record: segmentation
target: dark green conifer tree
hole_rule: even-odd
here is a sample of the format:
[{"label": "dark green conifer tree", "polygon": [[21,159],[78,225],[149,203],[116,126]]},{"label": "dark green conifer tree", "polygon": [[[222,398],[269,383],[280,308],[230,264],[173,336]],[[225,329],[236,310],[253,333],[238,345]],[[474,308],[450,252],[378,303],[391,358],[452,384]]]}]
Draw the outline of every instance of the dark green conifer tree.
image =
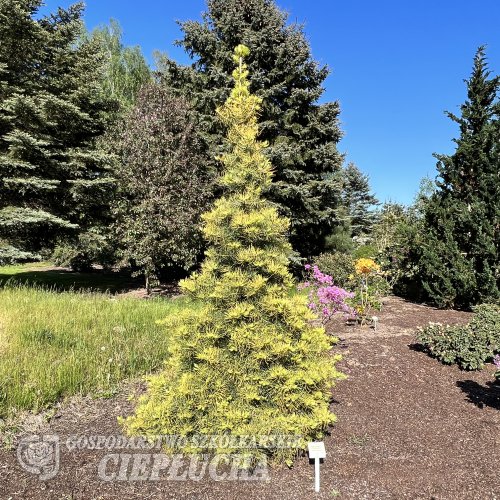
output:
[{"label": "dark green conifer tree", "polygon": [[94,149],[94,139],[104,132],[106,115],[113,103],[101,99],[101,84],[102,52],[96,40],[77,46],[76,42],[81,31],[84,3],[77,3],[66,10],[60,9],[48,16],[36,19],[42,0],[1,0],[0,5],[0,237],[2,244],[0,259],[23,257],[44,247],[51,247],[58,237],[84,230],[103,216],[113,181],[108,175],[108,158]]},{"label": "dark green conifer tree", "polygon": [[243,42],[251,51],[247,63],[251,74],[250,91],[262,99],[261,121],[259,125],[260,138],[270,143],[266,155],[275,168],[274,180],[264,194],[291,223],[289,238],[293,248],[304,256],[319,254],[324,248],[325,239],[337,224],[336,210],[340,204],[343,156],[336,148],[343,134],[339,127],[340,106],[337,101],[318,104],[319,99],[325,90],[322,86],[330,70],[313,59],[309,43],[303,31],[304,24],[287,24],[288,13],[279,10],[273,0],[207,0],[208,11],[202,14],[203,22],[188,21],[180,23],[184,35],[182,40],[177,41],[195,61],[189,66],[179,65],[166,57],[158,57],[158,66],[167,87],[185,94],[195,105],[207,127],[211,147],[215,152],[222,147],[225,130],[215,118],[215,109],[226,101],[234,84],[232,76],[234,47]]},{"label": "dark green conifer tree", "polygon": [[342,172],[343,176],[343,186],[341,200],[341,206],[337,213],[339,222],[333,230],[331,234],[326,238],[326,249],[330,252],[353,253],[356,247],[364,244],[367,239],[373,225],[377,218],[377,213],[374,209],[380,204],[375,195],[370,192],[369,176],[363,173],[353,162],[349,162]]},{"label": "dark green conifer tree", "polygon": [[373,209],[380,204],[375,195],[371,193],[371,189],[368,175],[362,173],[360,169],[352,162],[349,162],[344,171],[344,186],[342,194],[342,201],[348,215],[352,232],[352,236],[357,236],[370,233],[372,226],[376,219],[376,213]]},{"label": "dark green conifer tree", "polygon": [[437,183],[438,189],[425,205],[425,222],[419,242],[421,253],[419,264],[423,285],[432,298],[441,306],[452,306],[469,307],[478,303],[498,299],[500,271],[499,262],[500,228],[500,140],[498,116],[500,111],[497,98],[500,85],[500,77],[490,77],[483,46],[477,50],[471,77],[467,81],[468,99],[461,107],[461,117],[446,111],[448,116],[460,125],[460,138],[453,141],[458,145],[453,156],[435,154],[439,176]]}]

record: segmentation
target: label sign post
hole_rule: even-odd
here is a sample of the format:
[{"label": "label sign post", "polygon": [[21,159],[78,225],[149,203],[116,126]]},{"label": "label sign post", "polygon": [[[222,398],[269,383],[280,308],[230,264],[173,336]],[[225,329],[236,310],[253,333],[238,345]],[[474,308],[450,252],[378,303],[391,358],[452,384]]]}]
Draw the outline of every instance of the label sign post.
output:
[{"label": "label sign post", "polygon": [[326,452],[324,442],[312,442],[308,444],[309,459],[315,459],[315,491],[319,493],[320,487],[320,458],[326,458]]}]

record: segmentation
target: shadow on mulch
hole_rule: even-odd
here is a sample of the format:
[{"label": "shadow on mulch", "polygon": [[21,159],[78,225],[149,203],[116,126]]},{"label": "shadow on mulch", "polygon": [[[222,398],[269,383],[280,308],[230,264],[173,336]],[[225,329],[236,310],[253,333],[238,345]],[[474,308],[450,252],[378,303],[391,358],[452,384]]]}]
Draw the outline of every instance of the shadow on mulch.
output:
[{"label": "shadow on mulch", "polygon": [[[485,406],[500,410],[500,385],[494,382],[486,382],[486,386],[481,385],[475,381],[472,380],[456,381],[456,386],[461,389],[461,391],[467,395],[467,400],[476,406],[481,410]],[[424,353],[431,357],[427,348],[421,344],[417,343],[413,344],[409,344],[408,347],[411,351]]]},{"label": "shadow on mulch", "polygon": [[429,353],[427,352],[429,352],[427,348],[424,345],[417,343],[413,344],[410,344],[408,345],[409,349],[415,352]]},{"label": "shadow on mulch", "polygon": [[486,382],[486,386],[483,386],[472,380],[467,380],[463,381],[457,381],[456,385],[467,395],[467,400],[482,410],[486,406],[499,410],[500,410],[500,386],[493,382]]}]

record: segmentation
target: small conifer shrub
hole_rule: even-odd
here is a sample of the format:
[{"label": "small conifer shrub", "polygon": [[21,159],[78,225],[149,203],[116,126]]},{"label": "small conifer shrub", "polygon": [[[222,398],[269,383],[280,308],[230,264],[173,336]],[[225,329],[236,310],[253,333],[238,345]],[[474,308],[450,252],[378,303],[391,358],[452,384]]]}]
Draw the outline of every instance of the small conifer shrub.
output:
[{"label": "small conifer shrub", "polygon": [[221,157],[225,170],[220,181],[226,195],[218,200],[211,212],[204,214],[203,232],[210,245],[200,271],[180,283],[185,295],[204,303],[200,311],[186,310],[165,320],[164,324],[171,341],[171,355],[163,372],[150,377],[147,394],[140,400],[134,415],[123,421],[127,433],[152,438],[159,435],[181,435],[187,437],[165,451],[192,453],[239,453],[238,439],[215,439],[217,443],[230,443],[228,447],[206,450],[193,439],[198,434],[224,437],[284,435],[301,437],[294,448],[261,448],[255,451],[255,460],[269,454],[278,462],[290,463],[299,450],[305,448],[308,441],[321,438],[336,418],[329,410],[330,392],[335,380],[344,376],[335,370],[335,362],[341,357],[330,355],[331,345],[338,339],[329,338],[322,327],[314,327],[309,322],[316,316],[307,306],[307,297],[288,293],[295,286],[287,267],[291,247],[285,237],[290,223],[260,194],[271,182],[272,166],[263,154],[266,143],[257,141],[257,114],[262,100],[248,92],[248,73],[242,59],[250,52],[244,45],[236,48],[234,58],[238,65],[234,72],[235,86],[225,105],[216,111],[228,130],[228,152]]}]

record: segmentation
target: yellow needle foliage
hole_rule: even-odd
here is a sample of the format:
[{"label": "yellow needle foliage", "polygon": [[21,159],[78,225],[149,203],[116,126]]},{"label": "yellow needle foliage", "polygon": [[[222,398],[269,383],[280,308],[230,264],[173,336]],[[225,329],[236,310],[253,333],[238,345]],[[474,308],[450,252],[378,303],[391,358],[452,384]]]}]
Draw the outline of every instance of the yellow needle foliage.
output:
[{"label": "yellow needle foliage", "polygon": [[211,453],[228,453],[241,452],[234,439],[230,448],[205,450],[192,444],[195,435],[238,436],[302,436],[296,447],[254,450],[259,454],[271,455],[276,461],[289,463],[308,442],[322,437],[327,427],[337,419],[329,410],[329,399],[334,379],[344,377],[333,366],[340,356],[331,356],[331,344],[338,340],[327,337],[323,328],[311,326],[310,321],[314,316],[307,306],[306,297],[289,293],[295,284],[286,267],[291,248],[285,237],[290,223],[261,197],[261,191],[271,182],[272,166],[262,153],[267,144],[256,140],[258,132],[257,118],[261,100],[248,92],[248,73],[242,59],[250,51],[241,45],[236,48],[234,58],[239,67],[234,71],[235,87],[227,101],[217,112],[227,127],[231,152],[221,157],[226,169],[221,179],[227,195],[218,200],[211,212],[204,214],[204,234],[210,245],[200,271],[180,283],[186,295],[205,304],[201,310],[190,310],[168,317],[163,323],[171,342],[171,355],[163,372],[149,378],[148,392],[140,401],[133,416],[122,422],[129,434],[151,437],[161,435],[182,435],[187,437],[187,446],[169,448],[166,452]]}]

